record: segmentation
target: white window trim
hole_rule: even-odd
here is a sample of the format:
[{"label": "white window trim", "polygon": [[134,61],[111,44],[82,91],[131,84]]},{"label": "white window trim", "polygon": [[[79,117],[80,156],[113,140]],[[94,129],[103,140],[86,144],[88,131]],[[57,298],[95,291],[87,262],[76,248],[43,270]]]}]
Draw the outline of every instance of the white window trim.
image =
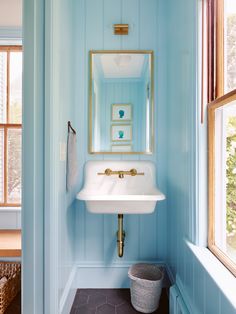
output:
[{"label": "white window trim", "polygon": [[1,208],[0,211],[0,230],[7,229],[15,230],[17,229],[21,229],[21,208],[17,207],[19,208]]},{"label": "white window trim", "polygon": [[16,212],[20,212],[21,211],[21,207],[0,207],[0,213],[3,212],[7,212],[5,211],[9,212],[13,212],[11,211]]},{"label": "white window trim", "polygon": [[[20,27],[0,27],[0,45],[12,46],[15,45],[22,45],[22,28]],[[3,214],[5,216],[6,226],[6,228],[12,225],[12,214],[16,214],[17,215],[20,211],[21,213],[21,207],[0,207],[0,218]],[[21,228],[21,222],[18,221],[17,216],[15,219],[16,223],[15,225],[15,229],[17,229]]]},{"label": "white window trim", "polygon": [[[195,193],[196,197],[195,202],[195,213],[193,213],[193,226],[192,226],[195,231],[194,238],[194,244],[202,247],[207,247],[208,231],[208,178],[207,180],[208,171],[207,162],[208,164],[207,153],[207,105],[203,109],[204,119],[204,123],[201,123],[201,108],[202,66],[202,59],[206,57],[206,50],[204,57],[202,54],[202,6],[205,2],[201,0],[198,1],[197,12],[198,16],[197,20],[198,24],[197,31],[197,67],[196,65],[197,73],[197,99],[196,101],[198,105],[197,108],[198,108],[196,120],[196,140],[195,145],[196,159],[195,163],[196,167],[195,173],[196,179],[196,186]],[[206,99],[206,95],[203,95],[204,99]],[[206,39],[206,32],[205,34],[205,41]]]},{"label": "white window trim", "polygon": [[0,45],[22,45],[22,28],[18,27],[0,27]]}]

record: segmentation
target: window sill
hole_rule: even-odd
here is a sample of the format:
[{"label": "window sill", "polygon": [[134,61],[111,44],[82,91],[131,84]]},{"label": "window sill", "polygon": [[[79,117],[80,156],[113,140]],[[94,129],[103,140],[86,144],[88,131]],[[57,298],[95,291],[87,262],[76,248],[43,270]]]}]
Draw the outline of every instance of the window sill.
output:
[{"label": "window sill", "polygon": [[0,257],[20,257],[21,255],[21,231],[19,230],[0,230]]},{"label": "window sill", "polygon": [[207,272],[212,278],[220,290],[232,304],[236,309],[235,289],[236,283],[236,278],[211,252],[210,250],[204,247],[199,247],[195,245],[194,245],[188,241],[186,241],[186,243],[190,249],[202,265]]},{"label": "window sill", "polygon": [[21,207],[0,207],[0,212],[20,212],[21,211]]}]

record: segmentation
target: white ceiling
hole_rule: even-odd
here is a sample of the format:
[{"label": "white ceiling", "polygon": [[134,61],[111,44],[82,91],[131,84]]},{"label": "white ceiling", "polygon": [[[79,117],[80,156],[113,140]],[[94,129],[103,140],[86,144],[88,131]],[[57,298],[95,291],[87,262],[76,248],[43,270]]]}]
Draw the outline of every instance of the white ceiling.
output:
[{"label": "white ceiling", "polygon": [[105,78],[140,78],[142,75],[143,67],[145,59],[145,56],[141,54],[102,54],[100,57],[101,65],[104,77]]},{"label": "white ceiling", "polygon": [[0,27],[21,27],[22,25],[22,0],[0,0]]}]

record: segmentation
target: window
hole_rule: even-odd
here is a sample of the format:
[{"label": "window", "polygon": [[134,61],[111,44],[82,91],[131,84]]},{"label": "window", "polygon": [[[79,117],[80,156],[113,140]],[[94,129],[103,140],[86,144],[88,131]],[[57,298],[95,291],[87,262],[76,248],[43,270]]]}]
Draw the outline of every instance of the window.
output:
[{"label": "window", "polygon": [[210,250],[236,275],[236,90],[219,98],[210,104],[208,108],[209,146],[209,237],[208,241]]},{"label": "window", "polygon": [[212,101],[217,98],[236,88],[236,0],[208,0],[208,10],[207,14],[208,30],[208,46],[207,50],[208,60],[208,102]]},{"label": "window", "polygon": [[208,25],[208,98],[210,102],[208,106],[208,126],[209,166],[209,226],[208,247],[231,271],[236,277],[236,0],[208,0],[208,11],[207,15]]},{"label": "window", "polygon": [[22,112],[22,50],[20,46],[0,46],[0,207],[15,207],[21,205],[21,154]]}]

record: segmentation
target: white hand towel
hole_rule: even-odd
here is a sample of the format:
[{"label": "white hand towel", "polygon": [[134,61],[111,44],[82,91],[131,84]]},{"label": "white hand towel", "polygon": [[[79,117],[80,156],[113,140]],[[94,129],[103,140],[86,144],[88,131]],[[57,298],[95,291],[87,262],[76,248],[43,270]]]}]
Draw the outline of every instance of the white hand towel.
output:
[{"label": "white hand towel", "polygon": [[76,183],[78,172],[78,168],[77,151],[76,138],[76,134],[70,131],[68,132],[67,147],[67,179],[66,183],[67,191],[69,191],[73,188]]}]

